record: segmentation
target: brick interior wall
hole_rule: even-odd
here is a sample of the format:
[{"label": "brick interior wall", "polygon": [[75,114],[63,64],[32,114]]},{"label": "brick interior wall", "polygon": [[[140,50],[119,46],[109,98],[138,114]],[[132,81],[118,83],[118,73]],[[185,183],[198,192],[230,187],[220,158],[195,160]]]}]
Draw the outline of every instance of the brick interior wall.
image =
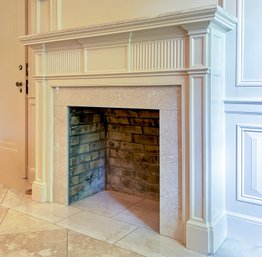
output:
[{"label": "brick interior wall", "polygon": [[70,173],[69,186],[70,188],[69,193],[70,203],[105,189],[113,190],[133,194],[140,195],[147,198],[159,199],[159,111],[155,110],[92,108],[70,107],[69,142],[69,169]]}]

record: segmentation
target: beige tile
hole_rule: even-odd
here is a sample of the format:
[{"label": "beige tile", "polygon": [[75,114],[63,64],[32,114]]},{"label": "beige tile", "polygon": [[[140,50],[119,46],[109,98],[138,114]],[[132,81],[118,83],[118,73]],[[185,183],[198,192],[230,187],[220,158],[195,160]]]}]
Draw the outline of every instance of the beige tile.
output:
[{"label": "beige tile", "polygon": [[1,205],[4,207],[9,208],[11,208],[17,205],[22,203],[23,202],[28,201],[29,198],[30,200],[30,196],[26,195],[20,191],[15,190],[13,189],[9,189]]},{"label": "beige tile", "polygon": [[9,190],[7,186],[0,184],[0,205],[2,203],[8,191]]},{"label": "beige tile", "polygon": [[16,211],[12,210],[9,209],[4,219],[0,225],[0,234],[6,234],[19,233],[32,232],[50,230],[61,229],[61,227],[52,224],[39,219],[35,218],[29,216]]},{"label": "beige tile", "polygon": [[125,223],[102,216],[97,215],[83,211],[73,216],[58,223],[57,224],[61,226],[81,233],[100,240],[110,243],[114,243],[129,233],[137,228],[136,226]]},{"label": "beige tile", "polygon": [[112,217],[112,218],[138,226],[153,230],[159,232],[159,203],[158,201],[150,200],[145,199],[132,207]]},{"label": "beige tile", "polygon": [[118,213],[141,201],[143,199],[137,196],[131,195],[130,195],[113,191],[103,191],[96,194],[86,198],[73,204],[72,205],[72,206],[94,213],[109,217]]},{"label": "beige tile", "polygon": [[8,210],[7,208],[4,208],[0,206],[0,225],[5,216]]},{"label": "beige tile", "polygon": [[158,233],[154,232],[141,228],[139,228],[125,237],[123,239],[116,243],[116,245],[128,250],[150,257],[204,257],[204,255],[188,250],[182,245],[174,240],[160,235]]},{"label": "beige tile", "polygon": [[[67,251],[67,230],[58,230],[56,231],[46,231],[29,233],[19,234],[4,235],[0,235],[0,256],[11,257],[41,257],[45,256],[52,257],[66,257]],[[55,237],[59,240],[54,240]]]},{"label": "beige tile", "polygon": [[64,206],[59,204],[53,203],[46,203],[42,204],[29,200],[24,202],[20,205],[15,206],[13,209],[26,214],[54,223],[55,223],[73,215],[81,211],[81,210],[74,208],[70,206]]},{"label": "beige tile", "polygon": [[141,255],[134,253],[101,241],[93,239],[87,236],[77,233],[78,232],[69,231],[68,234],[68,257],[123,257],[141,257]]}]

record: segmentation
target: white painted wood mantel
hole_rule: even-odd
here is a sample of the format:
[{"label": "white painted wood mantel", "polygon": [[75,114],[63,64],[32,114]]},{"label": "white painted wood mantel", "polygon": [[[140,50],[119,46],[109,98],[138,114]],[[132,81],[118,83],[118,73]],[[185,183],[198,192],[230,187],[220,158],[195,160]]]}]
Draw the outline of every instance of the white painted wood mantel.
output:
[{"label": "white painted wood mantel", "polygon": [[[149,95],[158,102],[160,113],[164,114],[161,123],[173,124],[166,119],[169,109],[163,105],[169,98],[165,99],[166,91],[161,96],[161,89],[178,87],[181,91],[181,101],[180,106],[182,114],[179,130],[181,131],[181,165],[176,166],[179,171],[173,171],[175,154],[162,142],[168,142],[168,136],[172,138],[172,124],[167,130],[165,124],[160,125],[160,179],[162,193],[160,192],[160,208],[167,209],[168,213],[160,211],[160,233],[184,242],[189,249],[208,254],[214,253],[227,236],[227,228],[225,210],[225,177],[224,156],[225,152],[224,139],[224,111],[223,107],[224,91],[225,34],[235,26],[237,20],[217,5],[202,8],[164,14],[159,16],[100,25],[28,35],[20,38],[22,44],[33,47],[35,58],[36,105],[36,179],[33,184],[33,199],[39,202],[58,202],[56,192],[66,186],[66,178],[63,186],[56,181],[57,166],[67,170],[67,156],[57,155],[57,148],[64,146],[63,153],[67,152],[67,143],[56,138],[60,136],[66,140],[66,132],[60,131],[55,133],[56,122],[64,122],[57,116],[56,93],[69,91],[73,98],[79,98],[89,89],[100,90],[102,96],[105,88],[121,97],[120,93],[127,88],[135,98],[134,88],[144,95],[146,102],[151,102],[146,97]],[[168,184],[172,179],[172,171],[181,178],[181,201],[172,202],[173,195],[167,196],[173,186]],[[181,210],[181,222],[174,222],[171,207]],[[67,203],[65,193],[62,202]],[[164,174],[170,174],[168,178],[163,178]],[[174,112],[170,110],[171,118]]]}]

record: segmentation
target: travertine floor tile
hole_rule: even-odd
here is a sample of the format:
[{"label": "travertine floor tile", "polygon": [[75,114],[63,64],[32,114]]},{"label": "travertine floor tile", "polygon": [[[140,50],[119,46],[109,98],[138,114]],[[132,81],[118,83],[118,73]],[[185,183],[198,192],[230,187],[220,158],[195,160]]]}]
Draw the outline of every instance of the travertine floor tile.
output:
[{"label": "travertine floor tile", "polygon": [[8,210],[7,208],[4,208],[0,206],[0,225],[5,216]]},{"label": "travertine floor tile", "polygon": [[67,230],[57,230],[55,231],[45,231],[29,233],[18,234],[4,235],[0,235],[0,256],[3,257],[44,257],[42,256],[49,257],[66,257],[67,249]]},{"label": "travertine floor tile", "polygon": [[9,189],[3,200],[1,204],[2,206],[7,208],[11,208],[17,205],[22,203],[23,202],[28,201],[30,198],[30,196],[28,196],[21,192],[16,190],[10,189]]},{"label": "travertine floor tile", "polygon": [[91,238],[87,236],[86,236],[72,231],[68,231],[68,257],[141,257],[141,255],[134,253],[131,252],[107,243],[97,240]]},{"label": "travertine floor tile", "polygon": [[46,203],[42,204],[28,200],[24,202],[20,205],[15,206],[13,209],[26,214],[54,223],[55,223],[73,215],[81,211],[81,210],[74,208],[70,206],[65,206],[53,203]]},{"label": "travertine floor tile", "polygon": [[128,209],[112,217],[115,219],[135,225],[141,227],[154,230],[154,231],[159,232],[159,202],[157,201],[149,200],[145,199]]},{"label": "travertine floor tile", "polygon": [[150,231],[145,229],[139,228],[115,244],[116,245],[128,250],[141,254],[148,257],[204,257],[204,255],[196,253],[192,251],[188,250],[182,245],[175,241],[169,238],[162,236],[155,232]]},{"label": "travertine floor tile", "polygon": [[39,231],[52,230],[61,229],[61,227],[52,224],[39,219],[35,218],[29,216],[16,211],[12,210],[9,209],[4,219],[0,225],[0,234],[8,234],[17,233],[34,232]]},{"label": "travertine floor tile", "polygon": [[118,213],[128,208],[141,201],[142,199],[140,197],[112,191],[103,191],[96,194],[79,201],[71,205],[73,206],[90,212],[109,217]]},{"label": "travertine floor tile", "polygon": [[244,242],[240,242],[235,240],[227,239],[223,244],[218,250],[214,256],[215,257],[262,257],[262,247],[254,246],[249,245],[251,244],[245,244]]},{"label": "travertine floor tile", "polygon": [[73,216],[58,223],[57,224],[61,226],[81,233],[89,236],[93,238],[98,239],[110,243],[114,243],[129,233],[137,228],[136,226],[132,225],[122,222],[106,217],[97,215],[83,211]]},{"label": "travertine floor tile", "polygon": [[1,184],[0,185],[0,204],[1,204],[9,189],[8,188],[8,187]]}]

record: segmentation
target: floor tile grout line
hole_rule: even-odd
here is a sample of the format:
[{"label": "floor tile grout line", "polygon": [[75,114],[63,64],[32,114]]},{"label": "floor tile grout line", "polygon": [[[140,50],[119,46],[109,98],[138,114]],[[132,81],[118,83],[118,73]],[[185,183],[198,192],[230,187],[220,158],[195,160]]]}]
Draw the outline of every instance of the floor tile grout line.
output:
[{"label": "floor tile grout line", "polygon": [[82,212],[82,210],[77,209],[79,210],[75,213],[64,218],[63,218],[60,220],[53,222],[53,224],[57,225],[57,223],[61,222],[74,216]]},{"label": "floor tile grout line", "polygon": [[8,188],[3,198],[2,199],[2,200],[0,204],[2,205],[2,204],[6,197],[10,189]]},{"label": "floor tile grout line", "polygon": [[140,228],[139,226],[136,226],[136,228],[125,235],[121,238],[117,240],[117,241],[112,244],[115,245],[120,241],[127,237],[127,236],[131,234]]},{"label": "floor tile grout line", "polygon": [[7,208],[6,214],[5,212],[3,219],[2,217],[2,219],[0,223],[0,228],[4,220],[7,215],[7,214],[10,209]]},{"label": "floor tile grout line", "polygon": [[138,204],[142,203],[145,199],[144,197],[143,199],[142,199],[138,202],[134,204],[129,206],[129,207],[122,210],[117,213],[112,215],[113,216],[109,216],[112,218],[117,215],[118,215],[123,212],[130,209],[131,208],[137,205]]}]

